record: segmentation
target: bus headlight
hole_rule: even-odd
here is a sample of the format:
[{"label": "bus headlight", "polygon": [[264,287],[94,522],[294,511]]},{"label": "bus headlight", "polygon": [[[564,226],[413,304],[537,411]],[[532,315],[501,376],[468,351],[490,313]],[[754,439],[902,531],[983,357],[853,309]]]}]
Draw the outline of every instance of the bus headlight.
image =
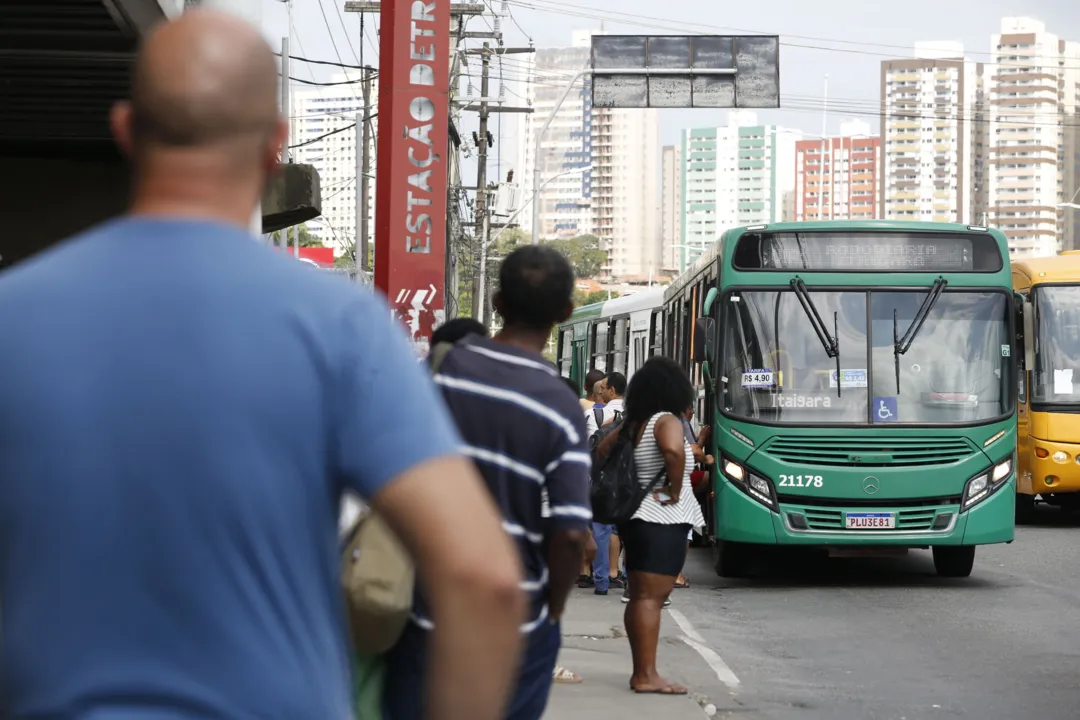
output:
[{"label": "bus headlight", "polygon": [[775,489],[769,479],[751,471],[739,463],[725,457],[721,466],[724,476],[743,492],[758,502],[774,511],[779,511]]},{"label": "bus headlight", "polygon": [[970,479],[966,485],[962,501],[961,510],[966,510],[986,498],[1002,486],[1011,474],[1013,466],[1013,459],[1011,456],[989,469]]}]

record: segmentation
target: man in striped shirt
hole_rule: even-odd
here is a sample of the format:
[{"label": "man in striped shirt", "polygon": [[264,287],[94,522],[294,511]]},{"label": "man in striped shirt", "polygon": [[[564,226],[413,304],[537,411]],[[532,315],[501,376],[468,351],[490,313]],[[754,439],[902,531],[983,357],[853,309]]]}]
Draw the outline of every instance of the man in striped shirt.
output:
[{"label": "man in striped shirt", "polygon": [[[492,339],[472,335],[459,340],[439,364],[435,379],[464,439],[465,451],[476,463],[502,512],[504,530],[516,540],[524,572],[523,588],[531,595],[531,609],[521,630],[526,637],[526,648],[513,698],[505,716],[510,720],[539,720],[546,705],[561,640],[559,621],[580,567],[591,517],[588,494],[590,462],[584,416],[575,396],[552,364],[541,355],[554,326],[570,316],[574,273],[566,258],[549,247],[529,244],[511,253],[500,266],[500,288],[492,302],[504,321],[504,329]],[[417,594],[413,620],[389,658],[385,706],[387,720],[411,720],[426,716],[422,695],[429,633],[433,626],[422,588]]]}]

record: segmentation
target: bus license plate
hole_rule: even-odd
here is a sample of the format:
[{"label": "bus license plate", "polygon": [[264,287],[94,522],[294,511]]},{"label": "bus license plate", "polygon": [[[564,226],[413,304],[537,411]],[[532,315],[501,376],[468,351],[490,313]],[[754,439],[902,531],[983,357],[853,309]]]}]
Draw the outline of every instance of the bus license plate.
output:
[{"label": "bus license plate", "polygon": [[846,529],[863,530],[895,529],[895,515],[892,513],[846,513]]}]

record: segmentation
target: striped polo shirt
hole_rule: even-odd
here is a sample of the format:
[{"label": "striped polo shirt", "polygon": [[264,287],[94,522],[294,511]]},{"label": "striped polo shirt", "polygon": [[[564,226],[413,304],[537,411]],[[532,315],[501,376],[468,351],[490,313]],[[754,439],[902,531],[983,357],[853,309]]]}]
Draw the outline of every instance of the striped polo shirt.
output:
[{"label": "striped polo shirt", "polygon": [[[521,631],[530,633],[548,618],[546,599],[548,576],[545,538],[559,530],[587,530],[592,516],[589,502],[590,460],[583,413],[575,396],[552,364],[538,354],[479,336],[469,336],[458,343],[442,361],[434,378],[465,442],[464,452],[474,460],[503,515],[503,529],[516,540],[526,576],[522,587],[532,596],[532,611]],[[433,627],[422,593],[418,591],[413,618],[419,626],[428,629]]]}]

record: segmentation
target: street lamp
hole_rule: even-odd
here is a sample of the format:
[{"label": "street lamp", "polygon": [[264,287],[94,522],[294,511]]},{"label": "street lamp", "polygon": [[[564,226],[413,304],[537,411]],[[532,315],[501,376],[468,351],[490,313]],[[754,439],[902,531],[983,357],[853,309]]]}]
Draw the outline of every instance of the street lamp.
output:
[{"label": "street lamp", "polygon": [[[701,245],[677,244],[673,244],[668,247],[675,249],[681,249],[685,251],[692,250],[704,251],[705,248]],[[680,255],[680,275],[686,271],[686,254],[685,252]]]},{"label": "street lamp", "polygon": [[1056,207],[1059,208],[1080,209],[1080,205],[1075,202],[1080,194],[1080,187],[1078,187],[1075,193],[1070,199],[1070,201],[1062,203],[1057,204]]}]

